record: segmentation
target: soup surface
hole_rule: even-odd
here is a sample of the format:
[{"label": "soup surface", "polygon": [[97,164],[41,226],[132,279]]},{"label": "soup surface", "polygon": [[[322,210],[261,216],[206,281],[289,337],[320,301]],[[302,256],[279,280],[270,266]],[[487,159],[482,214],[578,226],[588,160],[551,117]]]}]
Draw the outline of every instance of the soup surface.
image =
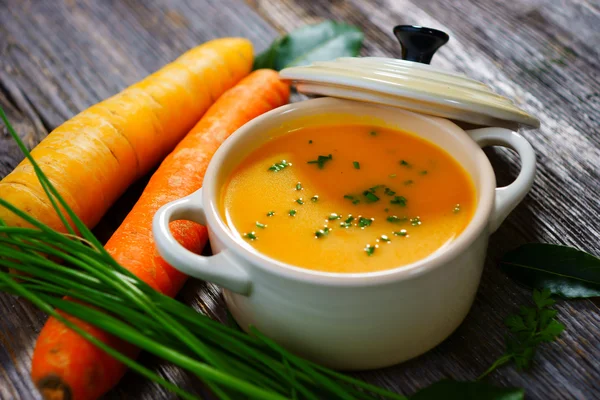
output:
[{"label": "soup surface", "polygon": [[422,259],[452,241],[468,225],[476,206],[475,190],[468,174],[448,153],[430,142],[413,135],[396,130],[359,125],[305,127],[274,138],[250,154],[234,171],[221,193],[222,212],[231,230],[259,252],[278,260],[297,266],[320,271],[347,273],[369,272],[394,268]]}]

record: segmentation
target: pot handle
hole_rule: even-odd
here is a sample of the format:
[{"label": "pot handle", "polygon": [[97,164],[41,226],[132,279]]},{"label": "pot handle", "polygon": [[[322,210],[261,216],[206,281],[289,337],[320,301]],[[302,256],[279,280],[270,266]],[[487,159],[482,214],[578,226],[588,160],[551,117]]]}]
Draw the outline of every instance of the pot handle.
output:
[{"label": "pot handle", "polygon": [[508,129],[493,127],[470,130],[466,133],[481,147],[497,145],[507,147],[517,152],[521,160],[521,169],[515,181],[508,186],[495,189],[495,203],[493,212],[489,223],[490,233],[495,232],[509,214],[523,199],[532,187],[536,169],[535,153],[532,147],[526,139],[517,133]]},{"label": "pot handle", "polygon": [[153,234],[157,249],[161,257],[176,269],[190,276],[212,282],[220,286],[240,294],[246,295],[250,293],[251,284],[249,276],[243,267],[238,264],[226,249],[212,256],[204,256],[196,254],[185,248],[173,237],[169,226],[170,222],[178,220],[187,220],[206,225],[206,221],[202,199],[202,188],[189,196],[171,202],[161,207],[153,218]]}]

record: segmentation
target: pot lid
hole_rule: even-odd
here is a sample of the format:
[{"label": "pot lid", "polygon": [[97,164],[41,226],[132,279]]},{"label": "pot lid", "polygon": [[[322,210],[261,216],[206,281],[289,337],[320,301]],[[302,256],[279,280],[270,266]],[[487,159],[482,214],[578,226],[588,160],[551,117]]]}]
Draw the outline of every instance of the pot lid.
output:
[{"label": "pot lid", "polygon": [[538,128],[540,124],[539,120],[518,107],[509,99],[496,93],[486,84],[469,78],[463,74],[447,71],[428,65],[435,51],[448,41],[448,35],[443,32],[429,28],[410,26],[396,26],[393,31],[402,44],[402,60],[378,57],[345,57],[326,62],[315,62],[310,65],[286,68],[280,72],[281,79],[294,82],[299,93],[334,97],[390,105],[417,112],[484,126],[500,126],[513,128],[520,125]]}]

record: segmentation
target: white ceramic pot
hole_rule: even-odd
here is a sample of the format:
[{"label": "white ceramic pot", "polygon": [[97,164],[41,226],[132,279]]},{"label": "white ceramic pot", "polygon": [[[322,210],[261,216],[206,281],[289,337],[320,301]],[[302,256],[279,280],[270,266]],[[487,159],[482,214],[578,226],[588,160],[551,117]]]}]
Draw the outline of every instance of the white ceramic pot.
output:
[{"label": "white ceramic pot", "polygon": [[[244,329],[252,325],[293,352],[333,368],[351,370],[384,367],[422,354],[448,337],[465,318],[474,300],[484,263],[488,238],[530,189],[535,174],[535,155],[529,143],[518,134],[503,128],[487,128],[465,131],[448,120],[416,113],[392,107],[331,98],[320,98],[280,107],[246,124],[226,140],[210,162],[202,189],[189,196],[165,205],[155,216],[153,230],[159,253],[174,267],[191,276],[213,282],[224,288],[224,297],[233,316]],[[352,274],[330,273],[308,270],[280,262],[257,252],[248,244],[234,236],[224,221],[219,207],[220,191],[234,169],[243,158],[272,137],[274,130],[279,134],[301,125],[306,127],[319,114],[328,114],[327,124],[362,122],[401,129],[420,136],[442,147],[460,163],[472,178],[477,192],[477,208],[469,225],[453,242],[426,258],[406,266],[378,272]],[[181,219],[191,220],[208,226],[213,256],[205,257],[191,253],[178,244],[170,233],[169,222]],[[496,188],[494,171],[480,146],[497,145],[511,148],[519,154],[522,167],[517,179],[508,187]]]}]

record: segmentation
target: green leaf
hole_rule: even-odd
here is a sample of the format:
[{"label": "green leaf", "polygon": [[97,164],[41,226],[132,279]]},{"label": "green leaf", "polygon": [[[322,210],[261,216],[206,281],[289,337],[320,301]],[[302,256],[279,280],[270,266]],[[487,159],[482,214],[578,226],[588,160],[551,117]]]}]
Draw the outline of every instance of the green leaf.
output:
[{"label": "green leaf", "polygon": [[563,332],[565,328],[563,324],[553,319],[544,330],[541,334],[542,341],[547,342],[551,342]]},{"label": "green leaf", "polygon": [[509,328],[511,332],[515,333],[527,330],[527,328],[525,325],[522,317],[517,315],[511,315],[505,319],[505,325]]},{"label": "green leaf", "polygon": [[512,279],[529,287],[548,290],[552,293],[567,298],[584,298],[600,296],[600,259],[585,252],[566,246],[533,243],[524,245],[506,254],[501,261],[500,265],[503,271]]},{"label": "green leaf", "polygon": [[533,291],[533,299],[538,309],[542,309],[546,307],[554,305],[555,302],[551,297],[552,294],[550,290],[546,289],[540,292],[539,290],[535,289]]},{"label": "green leaf", "polygon": [[501,388],[480,382],[460,382],[449,380],[442,380],[431,385],[419,391],[409,398],[412,400],[437,400],[441,399],[448,400],[524,400],[524,390],[520,388]]},{"label": "green leaf", "polygon": [[328,20],[321,23],[301,27],[275,40],[268,49],[256,56],[253,69],[268,68],[279,71],[287,67],[306,65],[316,61],[323,61],[332,60],[338,57],[358,55],[364,38],[362,31],[353,25]]}]

